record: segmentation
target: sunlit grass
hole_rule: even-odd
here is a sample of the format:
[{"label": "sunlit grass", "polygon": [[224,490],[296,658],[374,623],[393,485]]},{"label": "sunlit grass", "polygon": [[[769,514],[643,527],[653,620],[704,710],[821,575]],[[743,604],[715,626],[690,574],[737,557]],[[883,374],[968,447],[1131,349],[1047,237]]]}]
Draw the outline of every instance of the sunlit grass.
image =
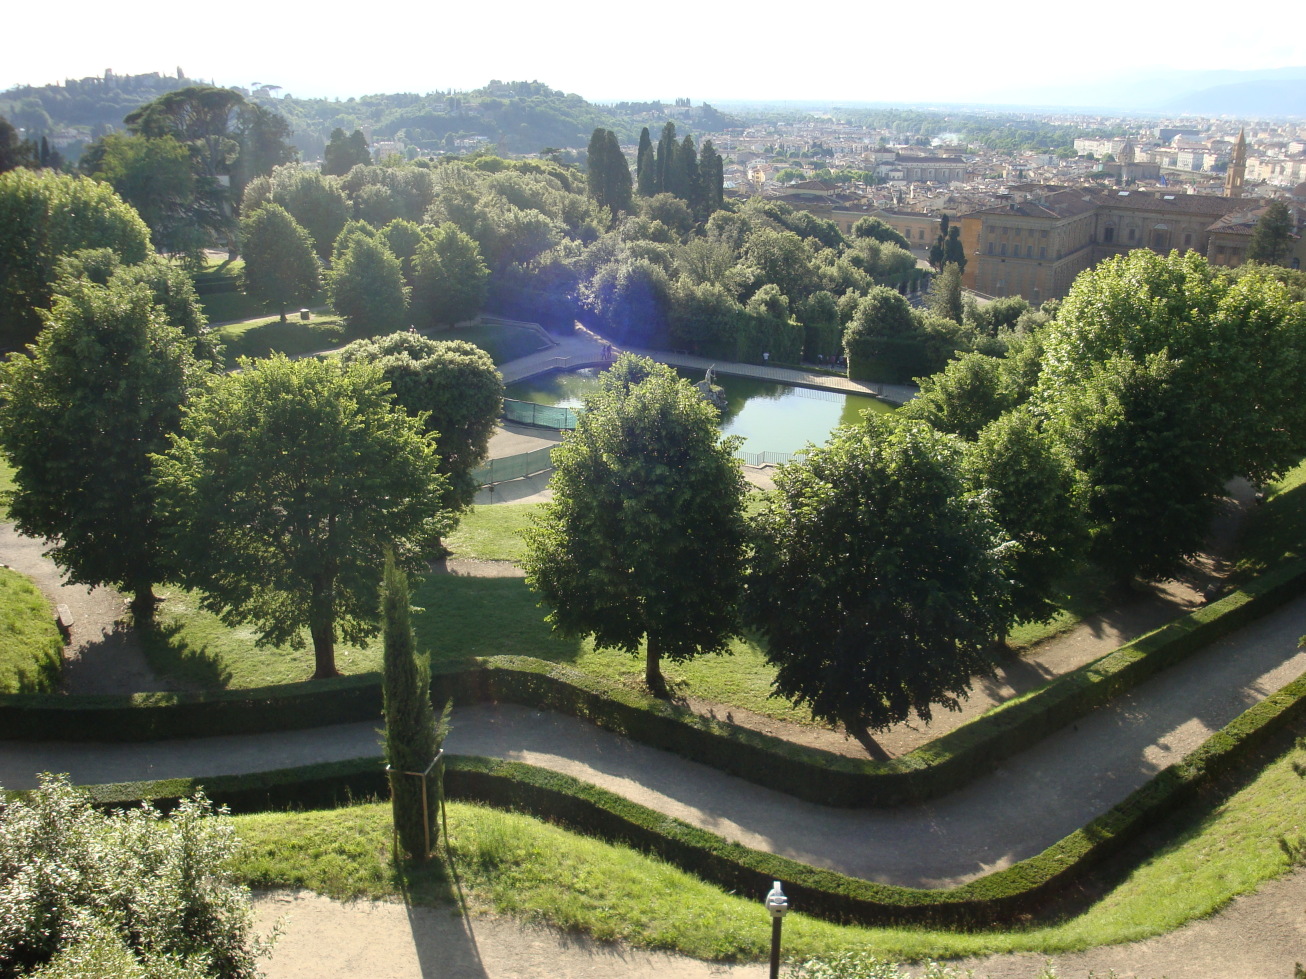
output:
[{"label": "sunlit grass", "polygon": [[62,641],[49,603],[29,578],[11,569],[0,568],[0,693],[39,693],[50,692],[57,688],[62,668]]},{"label": "sunlit grass", "polygon": [[[715,960],[759,959],[768,947],[770,925],[759,904],[762,895],[730,895],[678,869],[634,851],[564,831],[523,815],[455,802],[449,806],[449,847],[443,860],[401,876],[390,862],[389,805],[363,805],[343,810],[244,816],[235,819],[244,846],[234,865],[237,875],[255,887],[304,887],[335,898],[400,898],[421,904],[445,904],[454,898],[453,869],[471,907],[588,932],[593,936]],[[1299,747],[1274,760],[1249,784],[1211,812],[1189,814],[1174,826],[1175,836],[1086,912],[1065,921],[1023,929],[962,933],[936,929],[840,927],[802,915],[800,906],[785,921],[785,950],[792,957],[830,956],[851,946],[862,946],[884,957],[902,960],[961,957],[1009,952],[1056,954],[1161,934],[1209,914],[1293,865],[1279,839],[1297,840],[1301,834],[1303,783],[1292,767],[1306,758]]]}]

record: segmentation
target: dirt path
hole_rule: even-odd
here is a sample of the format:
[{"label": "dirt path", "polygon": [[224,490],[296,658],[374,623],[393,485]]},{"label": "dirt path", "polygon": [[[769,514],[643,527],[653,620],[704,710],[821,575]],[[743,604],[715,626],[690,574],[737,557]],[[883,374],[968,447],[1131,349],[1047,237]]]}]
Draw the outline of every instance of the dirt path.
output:
[{"label": "dirt path", "polygon": [[[667,979],[763,979],[768,973],[765,964],[724,965],[593,941],[585,936],[493,917],[464,918],[453,911],[367,901],[342,903],[305,892],[257,894],[255,906],[259,930],[266,931],[280,918],[286,930],[264,968],[269,979],[494,979],[592,979],[660,977]],[[1237,899],[1218,914],[1156,938],[1059,956],[1001,955],[955,963],[975,971],[976,979],[1037,979],[1050,961],[1059,979],[1103,979],[1113,970],[1118,979],[1290,979],[1295,963],[1306,959],[1306,871],[1298,871]]]},{"label": "dirt path", "polygon": [[71,694],[124,694],[142,691],[171,689],[167,684],[159,682],[145,659],[134,631],[125,625],[126,599],[114,590],[65,584],[62,573],[43,553],[45,546],[41,541],[18,534],[13,525],[0,522],[0,562],[30,577],[51,604],[52,611],[59,604],[67,604],[74,618],[69,640],[64,649],[63,691]]}]

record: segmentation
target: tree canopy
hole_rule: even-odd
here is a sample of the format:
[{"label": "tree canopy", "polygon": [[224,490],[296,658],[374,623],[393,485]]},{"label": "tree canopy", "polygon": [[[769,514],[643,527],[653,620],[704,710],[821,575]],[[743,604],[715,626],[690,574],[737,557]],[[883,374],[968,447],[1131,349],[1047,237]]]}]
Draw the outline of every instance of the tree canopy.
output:
[{"label": "tree canopy", "polygon": [[765,639],[766,656],[776,667],[775,692],[861,737],[917,715],[928,722],[936,705],[955,710],[977,676],[992,675],[994,640],[1006,632],[1010,608],[997,527],[982,500],[967,493],[960,474],[961,448],[956,439],[916,422],[895,423],[872,416],[861,426],[838,430],[828,443],[776,472],[776,489],[753,521],[754,554],[746,575],[745,621]]},{"label": "tree canopy", "polygon": [[126,265],[143,261],[151,251],[149,230],[136,211],[105,184],[86,178],[45,171],[18,169],[0,174],[0,258],[0,349],[13,349],[34,340],[42,325],[40,310],[49,309],[60,258],[84,248],[111,248]]},{"label": "tree canopy", "polygon": [[245,216],[241,222],[242,248],[245,260],[244,287],[247,294],[279,311],[281,321],[286,323],[288,306],[306,304],[312,300],[321,284],[320,269],[310,236],[285,209],[275,204],[264,204]]},{"label": "tree canopy", "polygon": [[720,437],[715,409],[667,366],[625,354],[600,379],[598,392],[586,400],[576,431],[553,452],[553,496],[538,524],[527,533],[526,579],[550,610],[548,619],[557,632],[592,637],[597,648],[617,648],[636,656],[644,644],[646,685],[657,695],[667,694],[659,663],[723,652],[739,629],[738,598],[744,543],[742,504],[745,487],[733,440]]},{"label": "tree canopy", "polygon": [[180,432],[155,465],[163,516],[181,582],[202,591],[201,604],[229,624],[252,623],[259,643],[303,648],[305,629],[312,636],[316,678],[335,676],[335,641],[361,641],[377,632],[378,589],[386,548],[393,545],[400,567],[414,569],[446,526],[440,503],[446,481],[438,474],[434,438],[422,432],[421,422],[394,405],[379,365],[310,360],[290,361],[279,355],[263,361],[242,360],[240,372],[221,376],[190,404]]},{"label": "tree canopy", "polygon": [[439,470],[448,480],[444,500],[445,509],[460,510],[470,505],[478,487],[471,472],[486,459],[490,440],[502,408],[503,380],[488,353],[469,342],[456,340],[433,340],[412,332],[400,332],[384,337],[353,342],[341,351],[342,363],[367,362],[380,366],[398,404],[415,417],[422,417],[427,431],[435,436],[439,461]]},{"label": "tree canopy", "polygon": [[149,454],[163,450],[180,425],[181,406],[200,377],[190,339],[166,322],[149,287],[115,279],[105,286],[87,281],[67,281],[30,356],[15,353],[0,368],[0,447],[15,469],[15,491],[9,512],[22,533],[48,541],[51,556],[71,582],[90,586],[111,585],[134,593],[133,609],[143,621],[153,615],[153,585],[167,578],[167,556],[163,546]]}]

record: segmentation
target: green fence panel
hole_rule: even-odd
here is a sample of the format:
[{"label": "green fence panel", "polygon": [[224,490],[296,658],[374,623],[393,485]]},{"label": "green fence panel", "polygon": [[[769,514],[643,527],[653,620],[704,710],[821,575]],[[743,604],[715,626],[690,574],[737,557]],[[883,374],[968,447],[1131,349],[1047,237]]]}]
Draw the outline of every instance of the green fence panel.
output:
[{"label": "green fence panel", "polygon": [[549,446],[518,455],[490,460],[472,473],[478,485],[485,486],[536,474],[552,468],[551,456],[554,446]]},{"label": "green fence panel", "polygon": [[544,405],[507,399],[503,399],[503,416],[506,420],[522,424],[555,429],[560,431],[576,429],[577,413],[570,408]]}]

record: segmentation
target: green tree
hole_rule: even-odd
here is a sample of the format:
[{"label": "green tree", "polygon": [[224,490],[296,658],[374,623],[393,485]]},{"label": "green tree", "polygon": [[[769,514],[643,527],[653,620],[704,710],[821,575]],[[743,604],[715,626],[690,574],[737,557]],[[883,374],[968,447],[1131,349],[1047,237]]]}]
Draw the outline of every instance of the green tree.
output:
[{"label": "green tree", "polygon": [[1032,413],[1023,408],[1010,411],[980,430],[977,440],[967,445],[962,472],[971,492],[984,494],[1006,542],[1000,554],[1005,573],[1012,586],[1012,617],[1015,622],[1048,621],[1059,611],[1057,586],[1086,548],[1088,533],[1080,499],[1079,475],[1056,441],[1048,436]]},{"label": "green tree", "polygon": [[275,204],[267,204],[246,215],[241,222],[242,250],[245,259],[244,288],[246,293],[257,300],[279,310],[281,323],[287,321],[288,306],[305,304],[312,300],[321,284],[319,264],[309,235],[285,209]]},{"label": "green tree", "polygon": [[899,410],[903,417],[926,422],[939,431],[958,436],[967,441],[974,441],[982,430],[1016,405],[1015,395],[1009,389],[1000,360],[977,352],[967,352],[948,363],[942,371],[920,379],[920,392]]},{"label": "green tree", "polygon": [[882,220],[869,215],[859,219],[852,227],[852,234],[855,239],[869,239],[883,243],[894,244],[901,248],[909,250],[911,246],[905,237]]},{"label": "green tree", "polygon": [[446,222],[430,232],[414,254],[413,319],[422,324],[450,325],[476,316],[484,306],[489,273],[476,242],[452,223]]},{"label": "green tree", "polygon": [[1286,205],[1280,201],[1274,201],[1267,205],[1257,220],[1247,251],[1247,260],[1265,264],[1287,266],[1291,260],[1293,243],[1292,217]]},{"label": "green tree", "polygon": [[679,146],[676,139],[676,131],[674,123],[668,121],[664,126],[655,153],[655,193],[669,193],[681,196],[675,192],[674,159]]},{"label": "green tree", "polygon": [[400,849],[417,862],[426,860],[438,840],[438,817],[442,780],[442,765],[431,767],[445,735],[447,712],[438,730],[430,697],[430,671],[428,658],[418,656],[410,618],[410,597],[407,576],[397,567],[392,553],[386,553],[381,598],[383,625],[383,686],[385,726],[384,735],[385,758],[390,771],[393,822]]},{"label": "green tree", "polygon": [[962,324],[964,315],[961,268],[953,262],[945,265],[931,283],[927,299],[930,311],[936,316]]},{"label": "green tree", "polygon": [[360,235],[352,238],[345,250],[326,275],[326,290],[331,307],[345,319],[352,331],[372,334],[384,333],[402,328],[408,321],[408,288],[405,284],[400,263],[384,244],[373,238]]},{"label": "green tree", "polygon": [[90,179],[51,172],[16,169],[0,174],[0,271],[0,349],[13,349],[34,340],[42,325],[40,310],[49,309],[60,258],[84,248],[112,248],[126,265],[143,261],[150,252],[150,231],[138,214],[107,185]]},{"label": "green tree", "polygon": [[30,141],[21,139],[13,125],[6,118],[0,117],[0,173],[21,167],[33,168],[36,164],[36,155]]},{"label": "green tree", "polygon": [[703,142],[699,160],[699,175],[702,189],[701,204],[704,217],[713,213],[722,207],[724,190],[724,164],[720,155],[715,149],[710,139]]},{"label": "green tree", "polygon": [[617,648],[636,656],[645,643],[645,682],[656,696],[668,694],[660,666],[662,660],[682,661],[706,652],[722,653],[739,629],[738,600],[744,547],[743,496],[746,489],[732,439],[721,439],[715,409],[668,367],[625,354],[600,379],[599,391],[587,400],[575,433],[554,450],[553,496],[538,524],[527,533],[526,578],[550,610],[548,621],[562,634],[592,636],[597,648]]},{"label": "green tree", "polygon": [[163,449],[180,424],[181,406],[200,377],[189,342],[178,329],[167,325],[147,286],[113,281],[108,286],[87,282],[65,282],[68,293],[58,297],[31,355],[14,354],[0,368],[0,447],[15,470],[11,516],[21,533],[48,541],[52,558],[71,582],[91,586],[110,585],[133,593],[133,611],[142,623],[151,619],[155,602],[152,585],[168,577],[149,455]]},{"label": "green tree", "polygon": [[391,386],[395,401],[413,416],[423,418],[427,433],[434,435],[439,461],[438,471],[448,479],[443,502],[445,510],[458,511],[470,505],[478,487],[471,473],[487,458],[490,440],[502,409],[503,381],[489,354],[476,345],[460,340],[437,341],[406,331],[375,339],[357,341],[345,347],[340,354],[343,363],[358,361],[376,363]]},{"label": "green tree", "polygon": [[349,201],[334,181],[313,170],[296,167],[282,167],[272,173],[269,190],[270,200],[284,208],[311,236],[317,255],[324,261],[330,258],[334,245],[349,217]]},{"label": "green tree", "polygon": [[650,197],[658,193],[656,181],[657,171],[655,155],[648,127],[642,127],[637,152],[637,189],[640,196]]},{"label": "green tree", "polygon": [[591,137],[588,153],[588,179],[589,195],[599,206],[608,208],[615,212],[629,212],[632,206],[632,183],[629,167],[618,143],[615,133],[608,129],[596,128]]},{"label": "green tree", "polygon": [[181,583],[202,591],[201,605],[229,624],[253,624],[260,644],[303,648],[306,629],[314,649],[316,679],[336,676],[335,641],[361,642],[377,632],[378,589],[386,547],[393,546],[399,566],[414,569],[447,525],[439,506],[445,480],[438,474],[434,440],[393,401],[378,366],[312,360],[290,361],[280,355],[261,361],[242,360],[240,372],[221,376],[190,404],[180,432],[164,455],[154,457],[162,510]]},{"label": "green tree", "polygon": [[332,133],[324,151],[324,162],[321,173],[332,176],[343,176],[356,166],[371,164],[371,155],[366,138],[359,129],[347,136],[341,128],[335,128]]},{"label": "green tree", "polygon": [[828,444],[776,473],[776,490],[753,521],[754,554],[746,576],[745,621],[765,639],[767,659],[776,666],[775,692],[811,710],[815,718],[840,724],[880,755],[869,735],[915,715],[928,722],[936,705],[955,711],[976,677],[993,675],[994,640],[1005,633],[1009,621],[1007,585],[1002,573],[998,532],[984,504],[966,493],[960,474],[960,443],[920,423],[895,424],[870,416],[862,427],[839,429]]},{"label": "green tree", "polygon": [[154,246],[161,251],[181,255],[194,263],[208,240],[191,221],[195,195],[195,184],[190,155],[186,147],[169,136],[156,139],[114,133],[107,135],[83,154],[80,166],[88,175],[107,182],[122,199],[134,207],[150,229]]},{"label": "green tree", "polygon": [[257,959],[271,950],[253,932],[254,917],[248,890],[237,884],[227,867],[239,847],[229,822],[201,795],[183,800],[165,816],[148,805],[110,811],[97,807],[86,793],[70,786],[67,778],[45,774],[34,792],[9,798],[0,812],[0,890],[7,913],[0,917],[0,975],[107,976],[148,979],[251,979],[258,975]]}]

